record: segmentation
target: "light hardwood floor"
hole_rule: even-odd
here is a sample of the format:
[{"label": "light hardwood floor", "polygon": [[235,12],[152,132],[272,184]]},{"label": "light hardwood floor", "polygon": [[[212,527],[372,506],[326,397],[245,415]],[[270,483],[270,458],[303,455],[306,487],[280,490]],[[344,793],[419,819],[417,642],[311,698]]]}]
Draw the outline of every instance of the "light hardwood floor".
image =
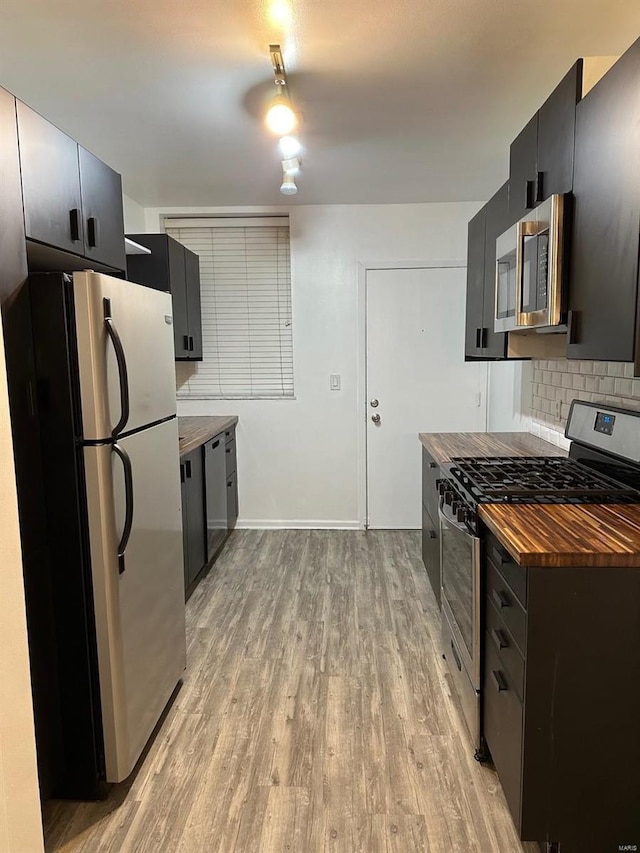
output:
[{"label": "light hardwood floor", "polygon": [[187,607],[188,666],[183,685],[137,772],[101,803],[51,802],[45,810],[47,851],[95,853],[369,853],[533,853],[539,848],[518,842],[495,772],[476,763],[451,698],[439,651],[439,617],[421,560],[419,531],[236,531],[212,571],[196,590]]}]

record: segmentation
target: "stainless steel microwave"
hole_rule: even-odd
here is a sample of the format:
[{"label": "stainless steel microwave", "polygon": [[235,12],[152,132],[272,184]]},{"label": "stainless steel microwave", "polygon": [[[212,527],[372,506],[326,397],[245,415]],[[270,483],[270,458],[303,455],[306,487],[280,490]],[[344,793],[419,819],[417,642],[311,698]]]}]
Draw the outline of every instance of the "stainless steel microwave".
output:
[{"label": "stainless steel microwave", "polygon": [[565,244],[568,221],[569,198],[562,195],[554,195],[539,205],[498,238],[496,244],[495,307],[494,330],[499,332],[558,326],[563,322],[565,286]]}]

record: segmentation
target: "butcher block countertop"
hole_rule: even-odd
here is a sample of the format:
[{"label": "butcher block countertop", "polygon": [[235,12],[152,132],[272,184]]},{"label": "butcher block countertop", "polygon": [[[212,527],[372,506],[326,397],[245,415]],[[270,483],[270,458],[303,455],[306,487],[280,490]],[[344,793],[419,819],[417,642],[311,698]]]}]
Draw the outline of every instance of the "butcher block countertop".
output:
[{"label": "butcher block countertop", "polygon": [[520,565],[557,567],[568,566],[619,567],[640,567],[640,505],[571,505],[547,504],[531,505],[481,504],[479,510],[480,517]]},{"label": "butcher block countertop", "polygon": [[191,416],[178,418],[179,442],[179,455],[183,456],[206,443],[210,439],[239,422],[237,416],[227,415],[229,416]]},{"label": "butcher block countertop", "polygon": [[457,457],[567,456],[567,452],[559,447],[525,432],[477,433],[419,433],[419,440],[439,465]]}]

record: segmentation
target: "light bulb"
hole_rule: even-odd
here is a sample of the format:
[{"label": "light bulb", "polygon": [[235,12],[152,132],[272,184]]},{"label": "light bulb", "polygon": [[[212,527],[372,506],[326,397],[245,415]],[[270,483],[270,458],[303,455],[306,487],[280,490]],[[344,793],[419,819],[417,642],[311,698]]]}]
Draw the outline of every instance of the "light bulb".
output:
[{"label": "light bulb", "polygon": [[297,175],[300,171],[300,161],[296,158],[290,158],[282,160],[283,173],[287,175]]},{"label": "light bulb", "polygon": [[282,98],[277,98],[268,111],[265,119],[268,128],[275,134],[281,136],[289,134],[291,130],[295,127],[297,120],[295,113],[287,101]]},{"label": "light bulb", "polygon": [[287,195],[292,195],[297,193],[297,187],[294,179],[292,175],[284,172],[283,180],[282,184],[280,188],[281,193]]},{"label": "light bulb", "polygon": [[283,157],[288,158],[297,157],[302,148],[301,144],[298,139],[292,136],[283,136],[279,141],[279,146]]}]

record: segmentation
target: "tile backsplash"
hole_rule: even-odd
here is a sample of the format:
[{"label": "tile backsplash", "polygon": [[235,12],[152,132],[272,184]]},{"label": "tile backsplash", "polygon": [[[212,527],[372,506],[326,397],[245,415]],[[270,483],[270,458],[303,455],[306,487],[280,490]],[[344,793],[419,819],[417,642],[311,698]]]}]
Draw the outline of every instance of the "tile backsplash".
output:
[{"label": "tile backsplash", "polygon": [[533,365],[531,414],[533,421],[547,426],[554,430],[564,430],[571,401],[577,399],[593,402],[607,402],[614,405],[640,409],[640,378],[633,378],[633,364],[629,363],[574,360],[561,359],[557,360],[534,360]]}]

